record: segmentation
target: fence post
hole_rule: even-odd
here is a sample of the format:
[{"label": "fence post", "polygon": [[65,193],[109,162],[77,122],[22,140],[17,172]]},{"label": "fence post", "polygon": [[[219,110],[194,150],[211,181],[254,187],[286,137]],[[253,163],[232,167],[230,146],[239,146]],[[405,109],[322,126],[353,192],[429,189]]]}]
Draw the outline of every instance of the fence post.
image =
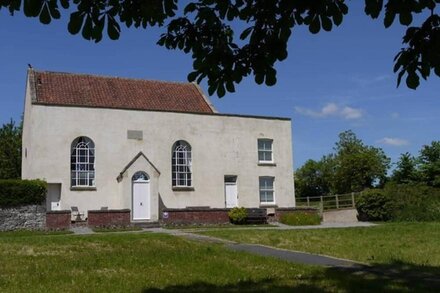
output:
[{"label": "fence post", "polygon": [[336,201],[336,209],[339,209],[339,204],[338,195],[335,195]]},{"label": "fence post", "polygon": [[352,201],[352,206],[354,209],[355,205],[354,192],[351,193]]},{"label": "fence post", "polygon": [[307,198],[307,206],[310,207],[309,196],[305,197]]},{"label": "fence post", "polygon": [[324,210],[323,200],[323,196],[320,196],[320,203],[323,210]]}]

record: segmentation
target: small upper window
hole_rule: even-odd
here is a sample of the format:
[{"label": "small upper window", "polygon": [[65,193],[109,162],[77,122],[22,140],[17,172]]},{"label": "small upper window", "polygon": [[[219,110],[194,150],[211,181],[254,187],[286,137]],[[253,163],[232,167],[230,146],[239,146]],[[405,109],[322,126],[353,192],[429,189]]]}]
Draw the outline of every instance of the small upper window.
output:
[{"label": "small upper window", "polygon": [[94,143],[90,138],[86,137],[78,137],[72,142],[71,149],[71,187],[95,187],[95,147]]},{"label": "small upper window", "polygon": [[273,204],[275,203],[274,194],[274,177],[259,177],[259,185],[260,203],[263,204]]},{"label": "small upper window", "polygon": [[258,139],[258,158],[259,162],[273,162],[273,155],[272,150],[273,140],[269,139]]},{"label": "small upper window", "polygon": [[173,146],[172,155],[172,187],[192,187],[192,161],[191,146],[185,141],[180,140],[176,142]]}]

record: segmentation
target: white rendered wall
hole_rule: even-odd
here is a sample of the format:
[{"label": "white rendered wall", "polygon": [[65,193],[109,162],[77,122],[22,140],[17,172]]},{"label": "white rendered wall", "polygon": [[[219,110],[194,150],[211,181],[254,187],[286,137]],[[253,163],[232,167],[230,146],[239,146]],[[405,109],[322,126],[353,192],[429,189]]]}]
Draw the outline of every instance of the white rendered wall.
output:
[{"label": "white rendered wall", "polygon": [[[214,208],[225,208],[224,175],[237,175],[239,206],[250,207],[259,207],[259,176],[275,176],[275,205],[279,207],[295,207],[291,139],[291,122],[287,120],[263,119],[228,116],[187,114],[181,113],[86,108],[31,105],[26,101],[23,140],[23,150],[27,149],[27,157],[23,157],[23,169],[22,174],[24,179],[37,178],[44,179],[50,183],[61,183],[61,209],[68,209],[72,206],[78,206],[81,212],[106,206],[111,209],[131,208],[131,175],[138,171],[145,171],[154,177],[156,196],[158,192],[167,208],[182,208],[190,206],[208,206]],[[70,187],[70,149],[72,141],[79,136],[87,136],[94,141],[96,149],[96,191],[72,191]],[[192,145],[193,180],[194,191],[173,191],[171,184],[171,149],[176,140],[185,140]],[[257,138],[273,138],[273,154],[275,166],[258,166]],[[141,150],[161,174],[152,174],[152,170],[137,170],[136,168],[149,168],[146,161],[142,158],[128,170],[121,182],[116,179],[121,171]],[[143,140],[127,139],[127,130],[143,130]],[[157,216],[158,201],[155,197],[155,211],[151,213]]]}]

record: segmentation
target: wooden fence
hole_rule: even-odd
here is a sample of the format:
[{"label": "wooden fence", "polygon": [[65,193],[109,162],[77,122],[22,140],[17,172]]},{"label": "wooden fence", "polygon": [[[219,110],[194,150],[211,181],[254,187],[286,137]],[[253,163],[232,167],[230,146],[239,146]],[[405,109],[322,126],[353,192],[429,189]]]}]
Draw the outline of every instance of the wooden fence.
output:
[{"label": "wooden fence", "polygon": [[316,207],[325,210],[340,209],[355,208],[356,198],[362,193],[353,193],[337,195],[318,196],[306,197],[300,197],[296,198],[296,206]]}]

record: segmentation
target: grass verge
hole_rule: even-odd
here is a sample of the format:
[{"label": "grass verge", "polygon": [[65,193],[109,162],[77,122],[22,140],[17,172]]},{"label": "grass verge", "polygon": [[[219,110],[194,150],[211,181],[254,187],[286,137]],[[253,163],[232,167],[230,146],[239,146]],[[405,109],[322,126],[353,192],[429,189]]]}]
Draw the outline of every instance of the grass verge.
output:
[{"label": "grass verge", "polygon": [[220,245],[195,242],[167,235],[143,233],[115,234],[109,233],[81,236],[42,236],[0,237],[0,292],[199,292],[301,292],[314,292],[318,291],[333,292],[359,292],[396,290],[405,291],[422,291],[434,288],[432,284],[405,278],[385,278],[376,274],[357,274],[335,269],[294,264],[269,258],[229,250]]},{"label": "grass verge", "polygon": [[440,267],[440,223],[391,223],[370,227],[323,229],[295,230],[276,230],[214,231],[201,232],[201,234],[213,236],[244,243],[252,243],[272,246],[280,248],[328,255],[370,263],[379,263],[383,264],[395,262],[401,262],[416,265]]}]

